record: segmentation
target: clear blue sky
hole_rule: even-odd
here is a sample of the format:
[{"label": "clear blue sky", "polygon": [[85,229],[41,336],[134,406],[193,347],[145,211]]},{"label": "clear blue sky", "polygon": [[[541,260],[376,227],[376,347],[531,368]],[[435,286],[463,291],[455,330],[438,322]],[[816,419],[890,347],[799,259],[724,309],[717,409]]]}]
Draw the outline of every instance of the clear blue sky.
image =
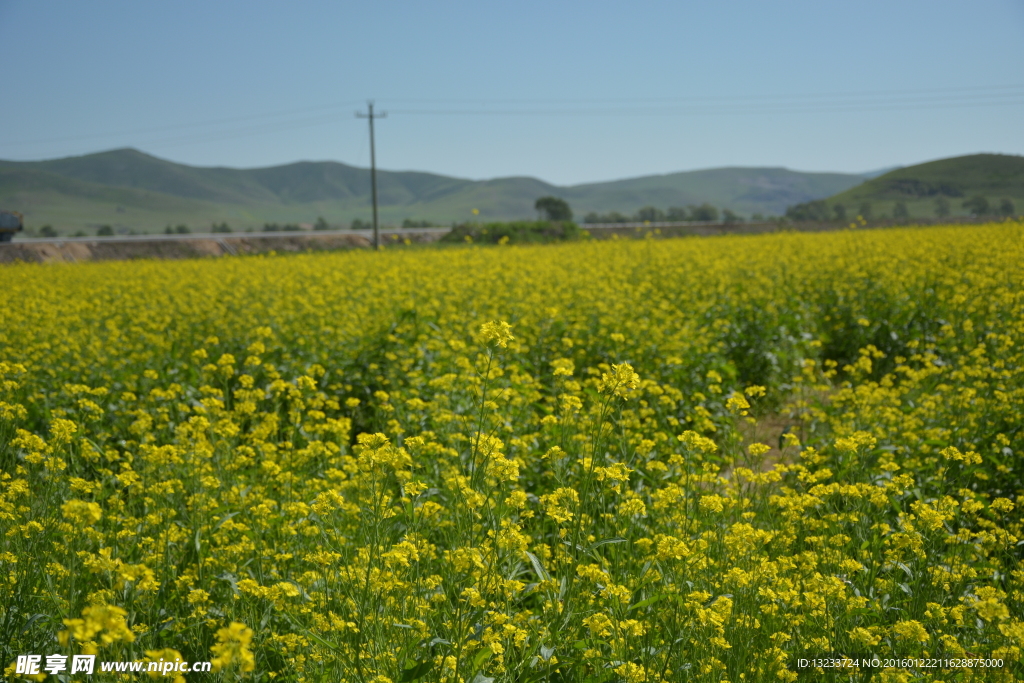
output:
[{"label": "clear blue sky", "polygon": [[430,171],[471,178],[526,175],[566,184],[729,165],[857,172],[976,152],[1024,153],[1024,3],[1019,0],[927,0],[767,2],[561,2],[525,0],[499,2],[233,2],[140,2],[0,0],[0,84],[0,159],[49,159],[130,145],[170,160],[208,166],[256,167],[305,160],[334,160],[364,166],[369,163],[366,123],[353,113],[369,97],[389,116],[378,124],[377,157],[381,169]]}]

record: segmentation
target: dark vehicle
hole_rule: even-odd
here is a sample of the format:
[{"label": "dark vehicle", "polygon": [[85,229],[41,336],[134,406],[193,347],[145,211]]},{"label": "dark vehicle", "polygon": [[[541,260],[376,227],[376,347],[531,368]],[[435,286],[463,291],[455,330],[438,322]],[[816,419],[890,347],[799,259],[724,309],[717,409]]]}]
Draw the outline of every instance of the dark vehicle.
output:
[{"label": "dark vehicle", "polygon": [[22,214],[11,211],[0,211],[0,242],[8,242],[12,240],[14,233],[23,230],[23,218]]}]

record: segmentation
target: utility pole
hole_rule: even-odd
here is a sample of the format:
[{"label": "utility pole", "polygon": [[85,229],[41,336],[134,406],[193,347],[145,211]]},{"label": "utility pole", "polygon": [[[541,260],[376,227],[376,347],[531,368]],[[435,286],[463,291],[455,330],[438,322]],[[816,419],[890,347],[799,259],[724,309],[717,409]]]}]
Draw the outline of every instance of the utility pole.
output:
[{"label": "utility pole", "polygon": [[374,112],[374,103],[371,99],[368,103],[368,113],[356,112],[357,118],[367,118],[369,121],[371,164],[371,184],[373,213],[374,249],[380,250],[380,241],[378,215],[378,206],[376,176],[375,157],[374,126],[374,118],[385,118],[387,114],[383,112],[376,114]]}]

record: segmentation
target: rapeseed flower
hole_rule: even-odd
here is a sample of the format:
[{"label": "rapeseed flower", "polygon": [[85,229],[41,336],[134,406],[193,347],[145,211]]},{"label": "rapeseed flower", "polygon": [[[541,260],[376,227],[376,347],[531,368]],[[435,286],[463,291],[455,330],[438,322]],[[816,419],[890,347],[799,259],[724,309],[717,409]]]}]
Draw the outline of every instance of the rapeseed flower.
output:
[{"label": "rapeseed flower", "polygon": [[255,667],[255,661],[252,653],[249,649],[253,634],[252,630],[238,622],[232,622],[230,625],[217,631],[217,643],[211,647],[213,671],[218,672],[225,669],[236,667],[242,672],[252,672]]},{"label": "rapeseed flower", "polygon": [[[272,680],[563,680],[794,680],[796,658],[811,650],[1001,656],[1015,678],[1024,641],[1019,466],[1024,415],[1024,225],[1014,221],[986,226],[729,237],[712,240],[611,241],[510,249],[392,250],[372,260],[357,252],[211,260],[5,267],[0,273],[7,297],[0,334],[0,622],[11,624],[11,651],[31,653],[43,642],[65,654],[100,653],[110,659],[172,659],[206,649],[220,671]],[[36,613],[69,615],[62,627]]]}]

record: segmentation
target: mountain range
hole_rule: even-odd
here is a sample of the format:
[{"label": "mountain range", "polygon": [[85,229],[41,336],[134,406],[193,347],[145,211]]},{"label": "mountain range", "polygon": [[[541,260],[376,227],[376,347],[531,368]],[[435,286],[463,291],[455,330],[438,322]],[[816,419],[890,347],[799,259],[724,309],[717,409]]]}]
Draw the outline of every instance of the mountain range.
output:
[{"label": "mountain range", "polygon": [[[62,234],[109,225],[120,231],[154,232],[168,225],[188,224],[194,231],[207,230],[212,223],[227,222],[233,230],[260,229],[265,223],[312,223],[322,216],[333,227],[348,226],[353,219],[367,220],[370,216],[370,171],[336,162],[302,162],[263,168],[196,167],[164,160],[129,147],[81,156],[30,162],[0,161],[0,208],[22,212],[29,229],[49,224]],[[727,167],[559,187],[532,177],[509,177],[486,180],[470,180],[423,172],[377,170],[381,222],[399,225],[406,218],[442,224],[472,220],[508,220],[534,217],[534,200],[552,194],[568,201],[578,219],[588,213],[617,211],[628,215],[645,206],[668,207],[707,203],[747,216],[754,214],[779,215],[790,205],[825,198],[855,187],[876,174],[808,173],[779,168]]]},{"label": "mountain range", "polygon": [[891,212],[898,202],[903,204],[912,215],[923,216],[933,213],[936,202],[945,201],[952,215],[971,213],[963,204],[981,196],[997,210],[999,202],[1008,201],[1017,208],[1024,209],[1024,156],[997,154],[975,154],[932,161],[894,170],[843,191],[827,200],[830,205],[842,204],[853,210],[864,202],[873,203],[876,212]]}]

